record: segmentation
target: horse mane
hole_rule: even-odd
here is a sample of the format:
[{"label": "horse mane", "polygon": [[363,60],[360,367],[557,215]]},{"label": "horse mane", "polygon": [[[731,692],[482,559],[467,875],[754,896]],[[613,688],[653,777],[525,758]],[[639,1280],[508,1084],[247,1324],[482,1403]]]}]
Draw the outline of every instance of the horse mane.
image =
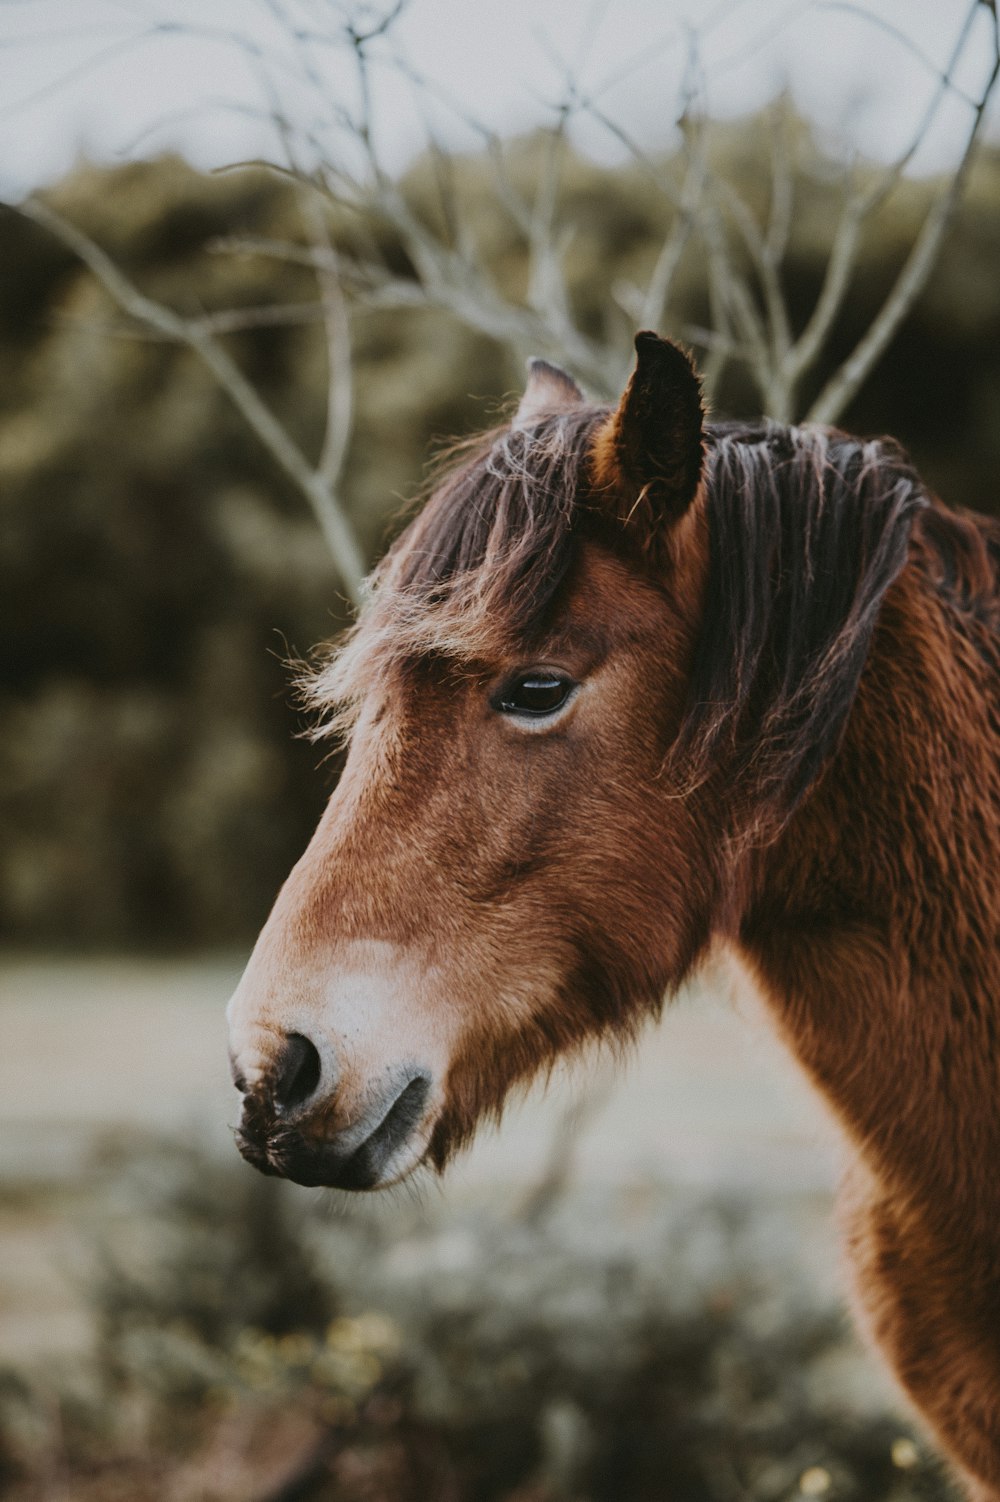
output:
[{"label": "horse mane", "polygon": [[1000,520],[972,512],[946,509],[932,498],[932,505],[921,515],[917,538],[925,572],[940,596],[949,602],[960,620],[985,629],[986,637],[979,633],[980,647],[989,641],[989,656],[994,665],[1000,652],[1000,641],[992,640],[1000,635]]},{"label": "horse mane", "polygon": [[688,708],[672,758],[695,783],[723,760],[729,782],[743,789],[755,832],[774,832],[795,809],[839,743],[868,653],[882,599],[906,562],[913,518],[929,502],[923,485],[904,451],[891,440],[860,440],[824,427],[787,427],[766,420],[755,424],[720,423],[709,428],[707,492],[709,560],[702,626],[695,651]]},{"label": "horse mane", "polygon": [[485,609],[484,589],[498,607],[494,620],[519,638],[535,635],[542,627],[575,555],[575,543],[589,516],[595,521],[600,513],[590,503],[589,463],[592,434],[608,409],[583,407],[550,416],[530,428],[507,427],[482,436],[457,450],[465,462],[450,467],[407,533],[399,540],[399,570],[390,569],[393,589],[404,597],[420,599],[439,609],[447,603],[452,614],[468,609],[470,584],[481,609]]},{"label": "horse mane", "polygon": [[[914,516],[928,505],[928,496],[906,454],[890,440],[859,440],[833,430],[764,423],[709,423],[705,436],[709,558],[702,626],[694,654],[688,706],[669,762],[686,785],[694,786],[724,761],[727,777],[744,787],[756,830],[779,827],[802,799],[839,742],[866,659],[882,599],[906,561]],[[582,539],[607,537],[606,514],[588,472],[592,438],[609,409],[587,406],[547,418],[529,429],[501,428],[459,445],[425,505],[373,575],[370,598],[346,644],[304,682],[305,698],[323,717],[315,736],[349,732],[362,698],[386,668],[427,653],[466,663],[489,660],[503,644],[529,651],[551,617]]]}]

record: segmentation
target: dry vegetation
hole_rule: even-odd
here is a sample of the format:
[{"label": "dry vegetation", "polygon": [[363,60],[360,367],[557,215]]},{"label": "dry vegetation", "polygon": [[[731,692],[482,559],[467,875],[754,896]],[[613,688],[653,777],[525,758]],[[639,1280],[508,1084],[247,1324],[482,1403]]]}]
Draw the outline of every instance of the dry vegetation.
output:
[{"label": "dry vegetation", "polygon": [[477,1210],[458,1216],[407,1205],[341,1208],[332,1219],[286,1186],[177,1150],[164,1148],[107,1163],[105,1250],[88,1294],[97,1332],[92,1356],[68,1371],[26,1367],[0,1376],[0,1476],[9,1502],[409,1502],[766,1502],[816,1495],[844,1502],[928,1502],[948,1496],[939,1471],[876,1387],[874,1398],[842,1314],[820,1306],[795,1272],[786,1207],[751,1207],[733,1198],[708,1203],[694,1194],[566,1194],[530,1217]]}]

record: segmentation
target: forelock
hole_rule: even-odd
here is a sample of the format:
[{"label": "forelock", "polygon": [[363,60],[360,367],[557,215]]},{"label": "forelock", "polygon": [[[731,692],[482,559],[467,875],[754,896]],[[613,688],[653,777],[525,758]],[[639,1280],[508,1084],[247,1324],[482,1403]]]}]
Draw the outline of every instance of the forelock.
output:
[{"label": "forelock", "polygon": [[549,417],[526,429],[503,427],[452,450],[452,466],[438,478],[423,509],[397,540],[370,579],[368,599],[353,630],[318,669],[305,674],[300,684],[305,703],[320,716],[316,737],[348,732],[366,693],[396,665],[416,657],[434,656],[459,662],[490,661],[519,643],[529,644],[541,632],[576,555],[578,538],[591,506],[589,459],[595,426],[608,414],[604,408],[587,407]]}]

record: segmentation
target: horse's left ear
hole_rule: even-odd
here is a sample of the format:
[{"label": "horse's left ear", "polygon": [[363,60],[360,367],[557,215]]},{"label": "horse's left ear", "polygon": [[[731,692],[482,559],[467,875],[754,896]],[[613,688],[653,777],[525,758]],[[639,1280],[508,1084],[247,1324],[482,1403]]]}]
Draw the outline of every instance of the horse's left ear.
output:
[{"label": "horse's left ear", "polygon": [[688,355],[678,345],[648,330],[635,335],[637,364],[620,403],[597,438],[594,451],[594,466],[598,488],[615,497],[621,520],[632,530],[660,531],[663,523],[677,520],[693,501],[699,487],[704,457],[704,413],[700,380]]},{"label": "horse's left ear", "polygon": [[520,429],[530,427],[544,416],[572,410],[585,402],[584,393],[568,373],[544,359],[535,357],[528,360],[528,381],[513,422],[513,428]]}]

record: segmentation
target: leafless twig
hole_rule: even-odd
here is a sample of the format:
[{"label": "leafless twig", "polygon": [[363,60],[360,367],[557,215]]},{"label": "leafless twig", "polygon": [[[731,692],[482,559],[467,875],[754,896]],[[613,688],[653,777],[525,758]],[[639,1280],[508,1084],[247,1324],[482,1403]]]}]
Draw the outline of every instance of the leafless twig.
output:
[{"label": "leafless twig", "polygon": [[212,332],[201,320],[186,318],[140,291],[113,260],[85,233],[40,199],[33,198],[21,205],[21,212],[51,232],[79,257],[122,310],[166,339],[187,346],[207,367],[268,451],[309,502],[321,527],[350,598],[359,604],[365,568],[354,531],[325,476],[305,458],[304,454]]},{"label": "leafless twig", "polygon": [[[926,286],[960,199],[1000,68],[996,0],[970,0],[949,59],[940,71],[894,23],[882,27],[937,76],[936,86],[905,150],[886,169],[844,174],[842,204],[815,304],[800,327],[793,327],[783,277],[793,228],[796,170],[787,117],[774,111],[768,201],[726,178],[711,151],[702,41],[732,14],[731,0],[713,6],[694,29],[673,27],[652,49],[688,46],[687,69],[674,108],[682,145],[672,164],[655,158],[600,102],[608,88],[649,57],[649,49],[589,91],[582,85],[580,57],[568,65],[549,48],[563,78],[548,129],[541,133],[533,183],[497,134],[411,65],[394,38],[406,0],[388,0],[380,7],[342,5],[328,26],[312,15],[306,25],[288,0],[261,0],[286,43],[274,57],[258,39],[212,23],[153,25],[158,36],[180,31],[240,46],[259,73],[285,159],[282,171],[300,185],[307,232],[303,244],[243,236],[216,242],[214,249],[269,257],[310,268],[317,280],[317,302],[224,310],[189,318],[145,295],[86,234],[36,198],[22,211],[59,237],[91,270],[115,303],[147,335],[183,344],[197,355],[313,509],[352,600],[360,600],[364,561],[339,495],[353,417],[351,316],[362,308],[436,308],[522,357],[536,353],[566,364],[598,396],[613,397],[630,354],[620,314],[601,331],[575,307],[567,260],[574,232],[566,188],[573,126],[582,117],[603,126],[660,195],[667,222],[643,283],[615,285],[614,302],[641,326],[677,327],[672,303],[682,260],[697,250],[704,259],[710,327],[684,330],[704,350],[703,368],[710,393],[734,360],[746,368],[769,415],[791,421],[801,416],[799,392],[822,357],[857,274],[866,227],[902,180],[946,98],[967,99],[972,112],[960,162],[942,185],[879,312],[844,364],[831,376],[807,414],[812,421],[833,422],[850,402]],[[449,108],[481,144],[495,204],[523,246],[527,277],[520,293],[499,282],[461,188],[462,170],[425,120],[438,206],[429,214],[380,158],[374,67],[391,67],[409,81],[418,102]],[[315,320],[325,329],[328,373],[325,431],[319,458],[312,463],[253,387],[221,341],[229,332]],[[981,17],[989,17],[993,45],[984,84],[973,97],[955,82]],[[353,65],[354,92],[332,98],[322,62],[336,48]],[[293,123],[281,103],[281,85],[305,92],[318,113],[306,123]],[[821,5],[879,21],[852,0],[817,0]],[[410,268],[379,251],[388,234]],[[797,0],[783,12],[782,26],[801,11]],[[339,232],[345,213],[353,226],[349,237]]]},{"label": "leafless twig", "polygon": [[975,0],[966,23],[979,11],[987,12],[991,18],[993,53],[991,67],[974,109],[962,156],[947,185],[932,207],[879,313],[848,358],[826,384],[807,413],[810,421],[834,423],[856,393],[886,348],[927,283],[960,199],[988,104],[1000,75],[1000,29],[995,0]]}]

